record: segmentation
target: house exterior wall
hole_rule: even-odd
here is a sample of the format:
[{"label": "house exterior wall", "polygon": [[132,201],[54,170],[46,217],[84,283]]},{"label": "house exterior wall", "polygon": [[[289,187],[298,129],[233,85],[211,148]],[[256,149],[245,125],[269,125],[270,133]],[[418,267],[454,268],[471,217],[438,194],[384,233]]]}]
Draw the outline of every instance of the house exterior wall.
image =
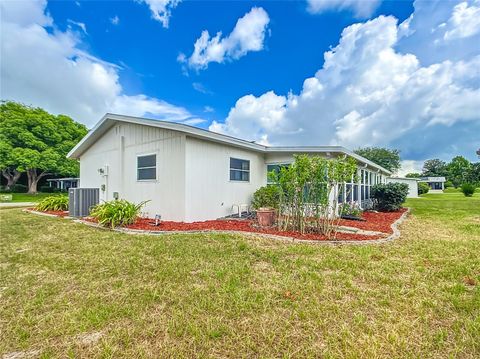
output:
[{"label": "house exterior wall", "polygon": [[[151,200],[144,206],[144,214],[150,216],[161,214],[163,219],[170,220],[183,220],[185,215],[185,133],[136,124],[120,123],[111,128],[80,157],[80,181],[83,187],[93,187],[100,188],[104,185],[105,190],[100,189],[100,199],[104,201],[113,200],[114,192],[118,192],[120,198],[137,203],[147,200]],[[137,155],[156,154],[156,172],[157,176],[156,180],[137,181]],[[101,175],[98,171],[99,167],[104,169],[106,175]]]},{"label": "house exterior wall", "polygon": [[[187,136],[186,145],[186,178],[185,185],[186,221],[195,221],[220,218],[238,212],[231,207],[235,204],[250,204],[255,191],[262,186],[266,185],[267,175],[264,154],[231,146],[198,139]],[[230,181],[230,157],[250,161],[250,182]]]},{"label": "house exterior wall", "polygon": [[418,181],[417,179],[407,178],[400,178],[391,177],[387,178],[387,183],[406,183],[409,187],[409,191],[407,197],[410,198],[417,198],[418,196]]}]

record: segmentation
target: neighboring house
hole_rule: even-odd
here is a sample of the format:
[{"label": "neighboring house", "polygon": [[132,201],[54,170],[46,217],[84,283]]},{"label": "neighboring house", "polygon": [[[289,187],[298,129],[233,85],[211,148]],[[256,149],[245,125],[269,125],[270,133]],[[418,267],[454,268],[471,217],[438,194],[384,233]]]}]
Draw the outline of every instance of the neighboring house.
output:
[{"label": "neighboring house", "polygon": [[236,212],[236,205],[250,204],[254,191],[267,184],[267,172],[276,166],[291,164],[294,160],[294,154],[309,154],[332,158],[345,155],[355,158],[359,165],[359,182],[345,184],[345,188],[352,189],[349,196],[332,194],[331,202],[337,195],[341,201],[355,201],[365,204],[369,201],[371,185],[384,182],[391,173],[382,167],[342,147],[332,146],[270,147],[178,123],[111,114],[106,114],[99,122],[69,153],[68,158],[80,159],[80,181],[83,188],[100,188],[100,199],[106,201],[119,197],[136,202],[148,200],[144,214],[150,216],[160,214],[162,219],[188,222],[220,218]]},{"label": "neighboring house", "polygon": [[414,178],[396,177],[391,177],[387,178],[387,183],[404,183],[408,185],[409,189],[409,191],[407,197],[410,198],[417,198],[418,196],[418,178]]},{"label": "neighboring house", "polygon": [[419,182],[424,182],[428,184],[430,188],[430,189],[429,193],[439,193],[443,192],[444,188],[444,183],[446,182],[446,178],[444,177],[421,177],[420,179],[419,177]]},{"label": "neighboring house", "polygon": [[47,183],[48,181],[49,187],[53,187],[62,190],[67,190],[70,188],[74,188],[78,187],[79,182],[79,178],[58,178],[54,179],[46,179]]}]

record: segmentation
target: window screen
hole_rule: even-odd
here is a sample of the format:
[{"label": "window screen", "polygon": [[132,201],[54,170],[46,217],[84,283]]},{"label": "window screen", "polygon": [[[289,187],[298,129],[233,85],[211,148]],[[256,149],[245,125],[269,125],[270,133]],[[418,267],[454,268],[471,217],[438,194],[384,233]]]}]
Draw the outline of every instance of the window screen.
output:
[{"label": "window screen", "polygon": [[230,158],[230,180],[235,181],[243,181],[248,182],[249,180],[250,168],[250,161],[246,160],[238,159],[234,158]]},{"label": "window screen", "polygon": [[139,156],[137,158],[137,180],[156,180],[156,156],[154,153],[153,155]]}]

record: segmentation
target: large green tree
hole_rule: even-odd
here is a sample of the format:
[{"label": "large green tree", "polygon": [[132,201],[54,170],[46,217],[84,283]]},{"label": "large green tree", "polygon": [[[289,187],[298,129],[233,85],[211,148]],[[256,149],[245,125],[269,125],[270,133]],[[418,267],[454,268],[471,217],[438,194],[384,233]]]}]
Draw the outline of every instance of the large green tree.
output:
[{"label": "large green tree", "polygon": [[467,159],[462,156],[455,156],[451,161],[446,167],[448,179],[452,182],[455,187],[457,187],[464,183],[468,181],[468,176],[469,178],[472,165]]},{"label": "large green tree", "polygon": [[355,150],[354,152],[359,155],[368,159],[392,172],[398,171],[401,167],[400,151],[395,149],[391,149],[376,147],[366,147],[364,148],[360,148]]},{"label": "large green tree", "polygon": [[446,162],[443,161],[439,159],[432,159],[425,161],[424,164],[422,171],[422,175],[425,176],[437,177],[441,176],[445,176],[447,175],[447,171]]},{"label": "large green tree", "polygon": [[[11,174],[26,172],[28,180],[28,193],[36,193],[38,181],[43,177],[50,174],[73,175],[78,175],[78,161],[67,159],[66,155],[73,147],[87,132],[86,126],[73,121],[70,117],[63,115],[52,115],[40,108],[33,108],[19,103],[7,101],[0,104],[0,154],[2,158],[0,162],[2,173],[9,180]],[[3,154],[8,155],[3,159]]]}]

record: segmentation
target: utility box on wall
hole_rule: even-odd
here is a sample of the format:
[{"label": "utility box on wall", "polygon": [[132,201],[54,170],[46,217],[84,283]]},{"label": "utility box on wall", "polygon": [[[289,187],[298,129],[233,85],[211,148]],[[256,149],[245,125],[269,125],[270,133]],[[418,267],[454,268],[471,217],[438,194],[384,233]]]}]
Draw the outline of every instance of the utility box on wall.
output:
[{"label": "utility box on wall", "polygon": [[69,188],[69,216],[74,217],[81,217],[88,216],[90,212],[90,208],[95,205],[99,203],[99,188]]}]

